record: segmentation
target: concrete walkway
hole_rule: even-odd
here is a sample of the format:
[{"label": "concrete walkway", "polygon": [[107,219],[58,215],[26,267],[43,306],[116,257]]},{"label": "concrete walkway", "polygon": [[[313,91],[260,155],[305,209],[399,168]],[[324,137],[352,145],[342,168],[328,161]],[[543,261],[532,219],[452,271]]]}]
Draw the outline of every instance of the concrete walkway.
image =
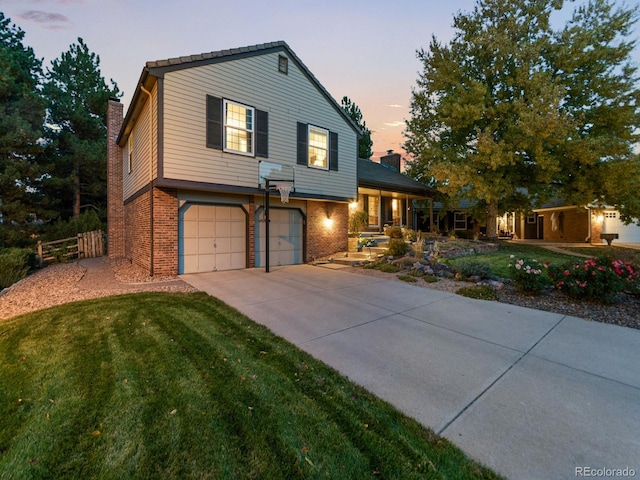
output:
[{"label": "concrete walkway", "polygon": [[231,305],[334,368],[461,447],[466,453],[511,479],[576,479],[576,468],[630,468],[640,475],[640,331],[494,302],[475,300],[444,292],[327,268],[300,265],[272,268],[271,274],[258,269],[186,275],[180,278]]}]

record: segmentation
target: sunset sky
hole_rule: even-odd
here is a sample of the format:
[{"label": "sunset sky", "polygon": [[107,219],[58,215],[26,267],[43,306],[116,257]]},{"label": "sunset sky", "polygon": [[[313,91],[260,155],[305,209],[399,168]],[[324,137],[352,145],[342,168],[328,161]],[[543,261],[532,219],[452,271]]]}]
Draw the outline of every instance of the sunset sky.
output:
[{"label": "sunset sky", "polygon": [[338,102],[346,94],[361,108],[367,125],[372,132],[374,159],[391,149],[402,152],[404,121],[409,117],[409,103],[421,66],[416,57],[416,50],[428,47],[432,34],[445,44],[453,37],[452,20],[455,12],[472,10],[476,0],[326,0],[321,2],[300,0],[0,0],[0,10],[26,33],[24,43],[32,48],[46,67],[80,37],[101,57],[101,72],[107,80],[113,79],[124,93],[122,100],[127,108],[145,62],[149,61],[283,40],[287,43]]}]

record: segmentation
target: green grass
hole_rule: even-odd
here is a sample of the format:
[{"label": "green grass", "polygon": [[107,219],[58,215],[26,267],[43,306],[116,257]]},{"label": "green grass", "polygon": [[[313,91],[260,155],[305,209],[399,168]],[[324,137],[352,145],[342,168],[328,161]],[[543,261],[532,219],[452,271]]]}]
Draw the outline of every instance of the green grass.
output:
[{"label": "green grass", "polygon": [[516,258],[522,258],[535,259],[541,263],[548,261],[552,263],[565,263],[566,261],[575,260],[576,257],[554,252],[545,248],[531,245],[500,242],[499,247],[497,252],[478,254],[472,256],[460,257],[445,261],[454,267],[458,263],[462,263],[471,261],[485,263],[489,265],[493,274],[503,278],[509,278],[510,274],[508,264],[514,261],[510,259],[510,255],[514,255]]},{"label": "green grass", "polygon": [[293,346],[221,302],[204,294],[141,293],[69,304],[0,322],[0,479],[89,478],[165,478],[267,479],[306,478],[356,479],[361,478],[498,478],[495,474],[470,460],[457,448]]}]

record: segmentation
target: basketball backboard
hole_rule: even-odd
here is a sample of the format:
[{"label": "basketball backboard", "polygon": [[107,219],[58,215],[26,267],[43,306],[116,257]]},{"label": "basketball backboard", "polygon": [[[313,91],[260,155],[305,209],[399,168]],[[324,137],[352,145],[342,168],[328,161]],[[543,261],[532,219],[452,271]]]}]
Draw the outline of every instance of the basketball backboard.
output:
[{"label": "basketball backboard", "polygon": [[295,189],[295,166],[286,165],[265,161],[259,161],[259,188],[264,189],[267,187],[267,180],[269,180],[270,186],[274,187],[276,183],[283,183],[292,185]]}]

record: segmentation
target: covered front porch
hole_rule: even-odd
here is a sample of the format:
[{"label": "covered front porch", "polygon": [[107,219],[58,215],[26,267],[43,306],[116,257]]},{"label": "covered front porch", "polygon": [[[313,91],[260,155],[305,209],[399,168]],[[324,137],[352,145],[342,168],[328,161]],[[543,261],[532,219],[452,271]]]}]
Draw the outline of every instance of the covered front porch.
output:
[{"label": "covered front porch", "polygon": [[350,214],[360,211],[367,212],[368,220],[363,231],[383,233],[386,226],[406,227],[410,229],[418,229],[419,223],[418,213],[415,207],[418,202],[428,204],[431,212],[433,208],[433,199],[436,194],[435,190],[400,173],[387,165],[382,164],[359,158],[358,167],[358,199],[350,204]]}]

